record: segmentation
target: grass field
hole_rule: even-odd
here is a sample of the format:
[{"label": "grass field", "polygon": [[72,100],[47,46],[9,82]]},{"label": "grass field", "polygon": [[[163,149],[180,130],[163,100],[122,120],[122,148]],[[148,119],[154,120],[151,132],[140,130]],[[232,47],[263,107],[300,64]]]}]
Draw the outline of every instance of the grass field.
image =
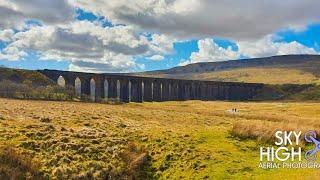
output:
[{"label": "grass field", "polygon": [[[320,108],[319,103],[307,103],[267,102],[263,103],[247,102],[206,102],[196,101],[152,103],[114,105],[72,102],[23,101],[19,100],[0,99],[0,140],[2,152],[0,154],[0,176],[5,177],[6,172],[19,172],[21,176],[68,179],[103,178],[128,178],[137,177],[141,179],[273,179],[277,178],[288,179],[314,178],[320,175],[319,171],[310,169],[292,170],[288,169],[274,170],[267,170],[259,169],[259,146],[270,143],[270,137],[275,129],[292,130],[320,130]],[[232,107],[239,110],[235,113],[231,112]]]}]

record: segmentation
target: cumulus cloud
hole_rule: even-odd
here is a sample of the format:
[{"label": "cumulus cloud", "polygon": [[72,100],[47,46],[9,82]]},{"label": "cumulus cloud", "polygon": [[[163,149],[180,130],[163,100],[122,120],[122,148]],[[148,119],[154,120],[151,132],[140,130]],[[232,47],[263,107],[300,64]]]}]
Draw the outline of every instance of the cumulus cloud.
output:
[{"label": "cumulus cloud", "polygon": [[70,5],[67,1],[63,0],[27,0],[29,1],[21,0],[0,0],[0,18],[1,20],[0,25],[0,29],[11,28],[23,29],[25,20],[33,20],[35,19],[40,21],[45,24],[64,24],[71,21],[73,19],[74,11],[74,7]]},{"label": "cumulus cloud", "polygon": [[319,22],[320,18],[320,1],[316,0],[289,0],[285,1],[273,0],[264,1],[242,0],[235,1],[231,0],[214,1],[210,0],[192,0],[188,1],[184,0],[137,0],[133,1],[123,0],[100,0],[93,3],[86,0],[76,0],[72,2],[75,6],[80,7],[104,16],[116,23],[122,23],[135,25],[143,29],[172,35],[176,37],[185,38],[200,38],[213,37],[228,38],[236,40],[253,39],[258,39],[266,35],[285,28],[301,29],[307,25],[314,22]]},{"label": "cumulus cloud", "polygon": [[189,60],[181,60],[179,65],[182,66],[192,63],[205,62],[214,62],[230,60],[234,60],[238,59],[242,57],[248,57],[252,58],[273,56],[277,55],[298,54],[319,54],[314,48],[310,48],[303,45],[295,41],[287,43],[288,42],[278,42],[276,37],[272,35],[268,35],[263,38],[259,40],[255,41],[239,41],[237,44],[239,50],[233,50],[230,46],[226,49],[219,46],[211,39],[203,39],[198,41],[198,47],[199,51],[192,53]]},{"label": "cumulus cloud", "polygon": [[154,55],[148,58],[149,59],[155,61],[160,61],[164,59],[164,57],[160,55]]},{"label": "cumulus cloud", "polygon": [[6,47],[0,54],[0,60],[3,59],[14,61],[22,60],[23,58],[23,57],[27,56],[27,53],[25,51],[21,50],[20,50],[16,47]]},{"label": "cumulus cloud", "polygon": [[[86,22],[86,28],[78,29],[73,28],[79,25],[75,22],[69,26],[58,27],[54,26],[36,26],[27,31],[15,33],[12,37],[13,41],[9,43],[7,47],[3,51],[1,57],[13,60],[22,58],[27,54],[18,52],[24,52],[28,50],[34,51],[38,53],[42,59],[67,60],[72,62],[76,66],[81,67],[88,66],[87,69],[94,70],[93,66],[98,65],[97,68],[103,67],[108,71],[114,70],[115,71],[124,71],[129,70],[131,65],[133,67],[135,63],[130,55],[140,54],[146,52],[148,49],[148,45],[143,38],[139,40],[139,37],[129,33],[120,34],[118,30],[116,35],[112,27],[108,28],[97,27],[90,22]],[[88,65],[92,62],[92,66]],[[122,27],[126,29],[128,27]]]},{"label": "cumulus cloud", "polygon": [[[0,23],[0,41],[7,44],[0,51],[0,59],[12,60],[13,61],[24,59],[31,52],[35,52],[41,60],[63,60],[71,62],[70,69],[77,69],[81,68],[85,70],[96,71],[101,71],[103,68],[107,72],[129,71],[144,68],[144,66],[135,62],[135,58],[140,56],[151,57],[157,55],[161,56],[173,52],[173,43],[175,39],[163,34],[151,34],[151,37],[130,25],[125,25],[109,27],[103,27],[100,22],[79,21],[75,19],[75,8],[70,1],[62,0],[32,0],[28,1],[20,0],[0,0],[0,17],[2,20]],[[27,24],[29,20],[41,22],[41,26]]]},{"label": "cumulus cloud", "polygon": [[24,21],[23,14],[14,10],[10,9],[6,7],[1,6],[1,3],[0,5],[0,17],[1,21],[0,22],[0,30],[2,29],[13,28],[22,29],[24,25]]},{"label": "cumulus cloud", "polygon": [[[295,0],[281,1],[275,0],[263,1],[241,0],[237,1],[227,0],[220,1],[202,0],[137,0],[133,1],[123,0],[99,0],[93,1],[77,0],[0,0],[0,40],[1,44],[0,53],[0,59],[13,60],[22,60],[31,53],[35,53],[40,60],[54,60],[70,62],[70,70],[98,72],[124,72],[142,70],[145,66],[136,62],[139,57],[155,61],[162,61],[166,55],[174,53],[174,43],[192,39],[199,39],[198,44],[199,51],[192,53],[189,60],[183,60],[180,65],[199,62],[220,61],[239,58],[243,56],[254,57],[288,54],[313,54],[318,53],[312,48],[308,48],[297,42],[286,43],[277,41],[272,35],[267,35],[284,28],[293,28],[300,31],[310,23],[320,21],[320,13],[318,9],[320,1],[316,0]],[[105,27],[99,22],[80,21],[75,18],[75,8],[84,9],[112,22],[113,27]],[[234,51],[231,47],[225,48],[219,47],[211,38],[218,37],[236,41],[239,50]]]},{"label": "cumulus cloud", "polygon": [[0,43],[1,41],[6,42],[8,42],[12,40],[13,39],[11,39],[14,34],[14,31],[10,29],[7,29],[0,31]]},{"label": "cumulus cloud", "polygon": [[105,72],[125,72],[135,70],[140,70],[140,66],[135,63],[131,58],[130,56],[117,55],[113,55],[112,59],[110,59],[107,61],[72,61],[72,62],[69,66],[69,70],[73,71],[82,72],[96,72],[100,73]]},{"label": "cumulus cloud", "polygon": [[310,48],[303,45],[295,41],[289,42],[290,43],[284,42],[277,42],[277,37],[276,37],[272,35],[268,35],[263,38],[257,41],[240,41],[238,42],[239,52],[245,56],[250,57],[264,57],[276,55],[298,54],[318,54],[318,53],[314,48]]},{"label": "cumulus cloud", "polygon": [[[4,31],[0,32],[0,38],[10,41],[1,53],[0,59],[6,59],[13,60],[22,59],[27,55],[25,51],[33,51],[37,53],[42,60],[63,60],[71,62],[70,69],[75,70],[82,68],[84,70],[101,72],[103,68],[106,72],[124,72],[137,70],[143,66],[136,64],[134,56],[148,56],[154,53],[158,54],[165,53],[172,50],[169,41],[165,41],[165,37],[158,35],[150,41],[144,36],[136,32],[135,29],[129,26],[102,27],[92,22],[86,21],[76,21],[67,25],[57,26],[32,26],[29,30],[15,33]],[[10,38],[5,34],[11,34]]]},{"label": "cumulus cloud", "polygon": [[152,41],[150,42],[152,51],[155,52],[159,53],[163,55],[165,54],[172,53],[174,49],[173,45],[174,43],[179,41],[175,38],[167,35],[161,34],[153,34],[151,38],[152,38]]},{"label": "cumulus cloud", "polygon": [[182,61],[179,65],[181,66],[186,65],[191,63],[206,62],[212,62],[223,61],[233,59],[237,59],[240,57],[240,53],[235,51],[234,52],[230,46],[226,49],[219,46],[211,39],[207,38],[198,41],[198,47],[199,51],[197,52],[193,52],[190,57],[190,60],[184,61]]},{"label": "cumulus cloud", "polygon": [[233,51],[231,47],[230,46],[226,49],[223,48],[219,46],[211,39],[210,39],[206,38],[208,39],[199,40],[198,43],[199,52],[193,52],[191,55],[191,62],[195,63],[198,62],[208,62],[213,60],[216,61],[222,61],[230,59],[236,59],[240,56],[239,55],[237,52]]}]

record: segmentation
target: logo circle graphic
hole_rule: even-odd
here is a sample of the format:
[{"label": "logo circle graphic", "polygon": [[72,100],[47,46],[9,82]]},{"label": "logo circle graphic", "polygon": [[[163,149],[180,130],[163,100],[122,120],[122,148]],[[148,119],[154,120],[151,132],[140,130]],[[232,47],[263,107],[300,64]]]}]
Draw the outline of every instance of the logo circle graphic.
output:
[{"label": "logo circle graphic", "polygon": [[317,154],[312,151],[314,150],[308,150],[305,154],[305,156],[306,160],[311,161],[315,161],[317,156],[315,155]]},{"label": "logo circle graphic", "polygon": [[305,133],[305,139],[306,141],[311,143],[312,142],[313,142],[311,137],[313,137],[315,140],[316,136],[316,132],[314,131],[307,131],[309,132]]}]

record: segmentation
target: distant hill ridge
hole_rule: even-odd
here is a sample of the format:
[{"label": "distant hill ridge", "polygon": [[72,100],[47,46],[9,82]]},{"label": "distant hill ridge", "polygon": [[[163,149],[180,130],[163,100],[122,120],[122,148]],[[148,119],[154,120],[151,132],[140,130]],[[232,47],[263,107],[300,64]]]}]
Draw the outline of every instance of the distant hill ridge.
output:
[{"label": "distant hill ridge", "polygon": [[279,84],[292,83],[299,84],[318,83],[320,75],[320,55],[286,55],[282,56],[276,56],[261,58],[234,60],[219,62],[206,62],[191,64],[184,66],[175,67],[170,69],[137,73],[135,75],[170,78],[189,79],[209,80],[218,81],[254,82],[264,83]]},{"label": "distant hill ridge", "polygon": [[[245,59],[237,60],[233,60],[217,62],[205,62],[190,64],[189,65],[176,67],[167,70],[149,71],[152,73],[178,73],[195,72],[199,72],[218,71],[237,68],[252,67],[272,66],[277,65],[291,65],[302,64],[310,62],[319,61],[320,63],[320,55],[285,55],[281,56],[275,56],[260,58]],[[145,72],[148,73],[150,72]]]}]

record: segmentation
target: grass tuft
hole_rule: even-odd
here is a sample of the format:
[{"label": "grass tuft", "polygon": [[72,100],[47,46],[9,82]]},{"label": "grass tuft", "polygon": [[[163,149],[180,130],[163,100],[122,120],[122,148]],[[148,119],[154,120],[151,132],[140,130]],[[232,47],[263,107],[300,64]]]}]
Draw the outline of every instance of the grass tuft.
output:
[{"label": "grass tuft", "polygon": [[0,179],[45,179],[42,175],[39,170],[40,164],[32,160],[32,158],[26,155],[24,155],[15,150],[13,147],[8,146],[6,147],[1,147],[0,150]]}]

